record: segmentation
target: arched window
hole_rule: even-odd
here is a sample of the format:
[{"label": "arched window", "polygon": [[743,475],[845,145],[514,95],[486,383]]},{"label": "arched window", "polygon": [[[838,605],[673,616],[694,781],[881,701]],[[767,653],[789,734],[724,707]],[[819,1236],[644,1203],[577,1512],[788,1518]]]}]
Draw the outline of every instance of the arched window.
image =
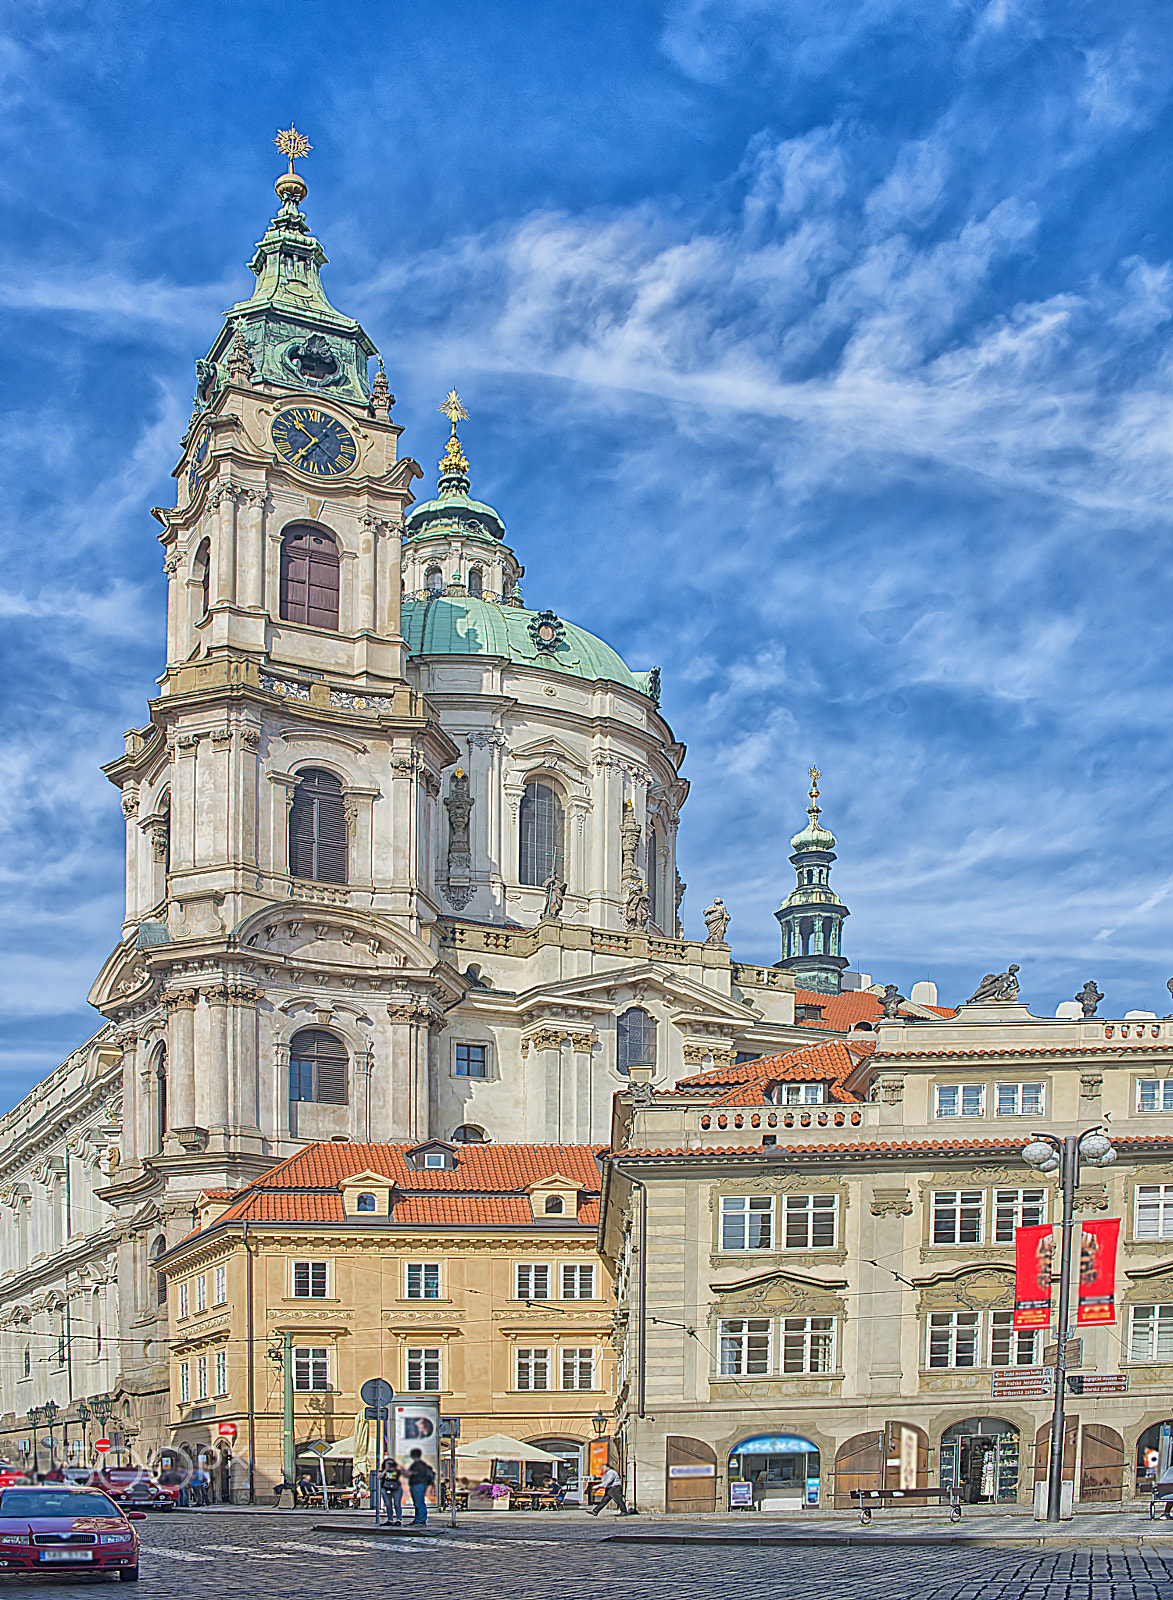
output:
[{"label": "arched window", "polygon": [[441,569],[434,566],[427,569],[425,576],[425,587],[430,595],[440,595],[443,590],[443,579]]},{"label": "arched window", "polygon": [[339,625],[339,557],[337,545],[328,533],[309,525],[294,525],[285,531],[282,539],[280,577],[280,616],[283,620],[337,632]]},{"label": "arched window", "polygon": [[656,1024],[654,1018],[640,1007],[631,1007],[617,1019],[617,1068],[621,1074],[626,1075],[632,1065],[656,1066]]},{"label": "arched window", "polygon": [[311,768],[300,772],[289,815],[289,871],[291,877],[336,883],[347,883],[348,834],[341,781],[330,772]]},{"label": "arched window", "polygon": [[200,619],[208,615],[210,607],[211,579],[211,557],[209,541],[205,539],[198,548],[193,563],[192,573],[200,584],[201,598]]},{"label": "arched window", "polygon": [[357,1212],[376,1212],[376,1200],[374,1195],[370,1193],[362,1193],[357,1197],[356,1208]]},{"label": "arched window", "polygon": [[550,1216],[564,1214],[564,1199],[560,1196],[550,1195],[546,1197],[544,1207],[544,1214]]},{"label": "arched window", "polygon": [[345,1044],[332,1033],[319,1029],[306,1029],[295,1034],[290,1044],[290,1102],[315,1102],[340,1105],[348,1103],[348,1059]]},{"label": "arched window", "polygon": [[452,1133],[452,1143],[489,1143],[487,1132],[482,1128],[472,1124],[465,1124],[457,1127]]},{"label": "arched window", "polygon": [[657,911],[657,835],[655,827],[649,823],[647,837],[646,878],[649,906],[649,919],[652,924],[659,926]]},{"label": "arched window", "polygon": [[522,884],[541,887],[557,864],[563,877],[565,873],[565,858],[563,840],[563,808],[555,788],[546,780],[537,780],[526,785],[520,808],[520,847],[519,880]]},{"label": "arched window", "polygon": [[167,1057],[165,1045],[160,1045],[155,1057],[154,1072],[156,1091],[156,1149],[161,1152],[164,1148],[165,1140],[168,1129],[167,1082]]},{"label": "arched window", "polygon": [[481,598],[483,594],[483,570],[478,567],[473,567],[468,574],[468,593],[470,597]]},{"label": "arched window", "polygon": [[[161,1271],[154,1271],[156,1304],[166,1307],[167,1291],[167,1280],[166,1273]],[[167,1244],[165,1236],[159,1235],[155,1240],[151,1250],[151,1256],[152,1262],[156,1261],[166,1252]]]}]

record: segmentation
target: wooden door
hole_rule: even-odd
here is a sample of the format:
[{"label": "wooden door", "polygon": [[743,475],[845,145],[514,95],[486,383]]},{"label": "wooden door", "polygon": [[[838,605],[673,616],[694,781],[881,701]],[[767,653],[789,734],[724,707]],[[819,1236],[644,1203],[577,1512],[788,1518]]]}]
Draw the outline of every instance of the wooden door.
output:
[{"label": "wooden door", "polygon": [[666,1508],[669,1513],[695,1514],[702,1512],[713,1512],[716,1508],[716,1455],[712,1448],[702,1440],[684,1436],[668,1436],[666,1440]]},{"label": "wooden door", "polygon": [[1084,1426],[1082,1436],[1081,1469],[1079,1497],[1081,1501],[1120,1501],[1123,1493],[1124,1445],[1121,1434],[1106,1426],[1097,1423]]},{"label": "wooden door", "polygon": [[857,1489],[878,1489],[883,1487],[883,1457],[881,1447],[884,1436],[879,1429],[855,1435],[839,1447],[835,1460],[834,1504],[836,1509],[851,1509],[856,1503],[851,1500],[851,1491]]},{"label": "wooden door", "polygon": [[[1062,1473],[1062,1479],[1074,1482],[1077,1437],[1078,1433],[1078,1417],[1065,1416]],[[1034,1482],[1046,1482],[1048,1474],[1051,1424],[1047,1422],[1036,1434]]]}]

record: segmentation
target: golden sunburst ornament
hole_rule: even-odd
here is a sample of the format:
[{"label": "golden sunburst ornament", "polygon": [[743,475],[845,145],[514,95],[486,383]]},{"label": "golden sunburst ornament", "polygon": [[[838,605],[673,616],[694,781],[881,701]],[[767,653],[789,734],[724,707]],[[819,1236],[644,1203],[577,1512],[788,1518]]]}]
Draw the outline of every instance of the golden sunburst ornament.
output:
[{"label": "golden sunburst ornament", "polygon": [[293,164],[295,160],[304,158],[313,148],[307,138],[296,130],[296,126],[292,125],[288,130],[279,130],[274,143],[281,152],[287,155],[289,162],[289,171],[293,172]]},{"label": "golden sunburst ornament", "polygon": [[460,401],[458,393],[453,388],[448,394],[443,404],[438,408],[441,413],[449,417],[454,433],[459,421],[469,419],[469,414],[464,408]]}]

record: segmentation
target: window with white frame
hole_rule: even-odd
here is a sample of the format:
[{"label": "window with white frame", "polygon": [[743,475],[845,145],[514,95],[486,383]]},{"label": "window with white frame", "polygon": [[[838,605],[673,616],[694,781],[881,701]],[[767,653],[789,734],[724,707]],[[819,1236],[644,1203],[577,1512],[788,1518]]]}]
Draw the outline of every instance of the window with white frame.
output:
[{"label": "window with white frame", "polygon": [[1137,1084],[1137,1112],[1164,1112],[1173,1111],[1173,1078],[1165,1079],[1140,1080]]},{"label": "window with white frame", "polygon": [[1135,1238],[1140,1239],[1161,1239],[1173,1237],[1173,1184],[1137,1185],[1135,1203]]},{"label": "window with white frame", "polygon": [[190,1402],[190,1373],[189,1364],[185,1362],[179,1364],[178,1372],[179,1380],[179,1400],[182,1405]]},{"label": "window with white frame", "polygon": [[216,1381],[216,1393],[219,1397],[229,1393],[228,1377],[228,1358],[226,1350],[221,1350],[216,1353],[215,1361]]},{"label": "window with white frame", "polygon": [[206,1274],[200,1274],[195,1278],[196,1290],[196,1307],[197,1313],[207,1311],[207,1283]]},{"label": "window with white frame", "polygon": [[325,1347],[293,1347],[293,1378],[295,1391],[329,1391],[329,1350]]},{"label": "window with white frame", "polygon": [[995,1116],[1013,1116],[1042,1115],[1044,1110],[1044,1087],[1042,1082],[1000,1084],[995,1085]]},{"label": "window with white frame", "polygon": [[414,1347],[407,1350],[406,1354],[407,1392],[436,1392],[441,1388],[441,1351],[439,1347]]},{"label": "window with white frame", "polygon": [[836,1197],[832,1195],[787,1195],[784,1200],[784,1234],[785,1248],[789,1250],[833,1247],[836,1242]]},{"label": "window with white frame", "polygon": [[1014,1244],[1015,1229],[1022,1226],[1035,1226],[1045,1222],[1047,1216],[1046,1191],[1040,1188],[1008,1189],[995,1189],[995,1214],[994,1243]]},{"label": "window with white frame", "polygon": [[820,1083],[786,1083],[780,1086],[775,1103],[787,1105],[804,1104],[822,1104],[825,1098],[824,1085]]},{"label": "window with white frame", "polygon": [[995,1367],[1019,1367],[1040,1365],[1043,1330],[1016,1330],[1013,1326],[1014,1311],[1010,1310],[995,1310],[990,1313],[990,1366]]},{"label": "window with white frame", "polygon": [[436,1262],[413,1262],[406,1265],[406,1298],[435,1299],[440,1298],[440,1264]]},{"label": "window with white frame", "polygon": [[959,1085],[937,1085],[936,1090],[936,1118],[980,1117],[985,1115],[985,1084],[963,1084]]},{"label": "window with white frame", "polygon": [[803,1318],[786,1317],[781,1322],[782,1362],[782,1373],[826,1373],[834,1370],[834,1319],[825,1317]]},{"label": "window with white frame", "polygon": [[561,1388],[565,1391],[589,1391],[594,1389],[595,1353],[593,1347],[563,1347],[560,1353],[561,1367]]},{"label": "window with white frame", "polygon": [[206,1355],[202,1355],[197,1358],[196,1365],[196,1398],[201,1401],[208,1399],[208,1360]]},{"label": "window with white frame", "polygon": [[185,1282],[178,1285],[178,1318],[186,1318],[189,1314],[189,1285]]},{"label": "window with white frame", "polygon": [[561,1297],[566,1300],[590,1300],[595,1298],[595,1264],[564,1263],[561,1270]]},{"label": "window with white frame", "polygon": [[982,1243],[985,1195],[983,1190],[950,1190],[934,1192],[932,1199],[932,1244],[975,1244]]},{"label": "window with white frame", "polygon": [[327,1261],[294,1261],[292,1271],[293,1298],[325,1298],[327,1294]]},{"label": "window with white frame", "polygon": [[1173,1304],[1133,1305],[1131,1312],[1129,1347],[1129,1360],[1141,1362],[1161,1361],[1166,1362],[1173,1360]]},{"label": "window with white frame", "polygon": [[447,1163],[443,1151],[424,1152],[422,1164],[424,1169],[435,1170],[445,1169]]},{"label": "window with white frame", "polygon": [[929,1312],[927,1347],[927,1365],[931,1368],[968,1368],[979,1365],[980,1327],[980,1313],[964,1311]]},{"label": "window with white frame", "polygon": [[773,1200],[771,1196],[726,1197],[721,1198],[721,1250],[726,1251],[769,1250],[773,1248]]},{"label": "window with white frame", "polygon": [[520,1391],[545,1391],[549,1389],[549,1349],[542,1347],[525,1347],[517,1346],[515,1352],[515,1367],[516,1389]]},{"label": "window with white frame", "polygon": [[519,1300],[547,1300],[550,1296],[549,1275],[550,1269],[547,1263],[528,1264],[517,1264],[515,1268],[515,1298]]},{"label": "window with white frame", "polygon": [[214,1273],[214,1305],[226,1304],[228,1299],[227,1286],[227,1269],[225,1265],[216,1266]]},{"label": "window with white frame", "polygon": [[771,1346],[772,1320],[767,1318],[722,1320],[719,1325],[719,1372],[721,1376],[755,1376],[768,1374],[771,1370]]}]

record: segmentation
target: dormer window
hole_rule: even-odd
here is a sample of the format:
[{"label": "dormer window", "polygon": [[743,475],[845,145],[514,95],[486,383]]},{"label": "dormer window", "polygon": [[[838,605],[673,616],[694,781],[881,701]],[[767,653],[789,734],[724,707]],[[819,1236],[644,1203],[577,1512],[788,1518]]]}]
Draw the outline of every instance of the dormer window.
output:
[{"label": "dormer window", "polygon": [[445,1141],[429,1140],[408,1150],[405,1154],[409,1165],[416,1170],[455,1170],[459,1164],[456,1158],[456,1146]]},{"label": "dormer window", "polygon": [[446,1164],[443,1152],[426,1152],[423,1157],[423,1166],[427,1169],[444,1169]]},{"label": "dormer window", "polygon": [[377,1209],[376,1197],[371,1193],[362,1193],[357,1196],[356,1207],[356,1212],[374,1213]]},{"label": "dormer window", "polygon": [[545,1200],[544,1207],[544,1214],[548,1216],[560,1216],[564,1214],[565,1206],[563,1197],[556,1195],[548,1195]]}]

